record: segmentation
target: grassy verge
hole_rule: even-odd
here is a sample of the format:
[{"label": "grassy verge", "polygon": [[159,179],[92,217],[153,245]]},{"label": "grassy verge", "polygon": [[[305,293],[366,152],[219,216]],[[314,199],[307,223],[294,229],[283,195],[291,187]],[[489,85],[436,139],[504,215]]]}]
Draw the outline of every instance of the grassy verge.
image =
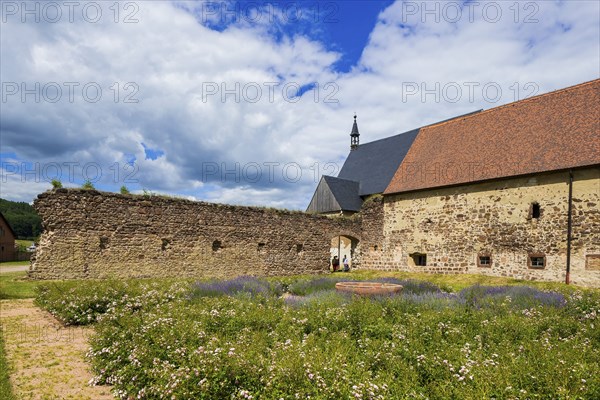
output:
[{"label": "grassy verge", "polygon": [[26,248],[32,245],[34,242],[33,240],[28,240],[16,239],[15,241],[17,245],[23,246]]},{"label": "grassy verge", "polygon": [[4,400],[13,400],[15,399],[9,378],[9,373],[7,361],[5,351],[3,333],[0,329],[0,392]]},{"label": "grassy verge", "polygon": [[0,268],[4,267],[21,266],[28,266],[30,263],[30,261],[11,261],[9,262],[4,262],[0,263]]},{"label": "grassy verge", "polygon": [[40,282],[25,280],[26,276],[26,271],[20,272],[13,272],[0,274],[0,300],[9,299],[19,299],[32,298],[36,296],[35,289]]}]

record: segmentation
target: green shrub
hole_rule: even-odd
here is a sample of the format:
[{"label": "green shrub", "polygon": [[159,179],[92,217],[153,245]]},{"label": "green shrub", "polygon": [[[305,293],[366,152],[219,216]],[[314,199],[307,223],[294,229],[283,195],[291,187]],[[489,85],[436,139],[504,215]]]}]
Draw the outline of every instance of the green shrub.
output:
[{"label": "green shrub", "polygon": [[121,185],[120,192],[122,194],[130,194],[130,192],[126,186],[124,184],[122,187]]},{"label": "green shrub", "polygon": [[92,182],[88,179],[89,180],[86,180],[82,186],[82,189],[91,190],[95,190],[95,188]]},{"label": "green shrub", "polygon": [[54,179],[51,182],[53,189],[58,189],[63,187],[62,182],[60,180]]}]

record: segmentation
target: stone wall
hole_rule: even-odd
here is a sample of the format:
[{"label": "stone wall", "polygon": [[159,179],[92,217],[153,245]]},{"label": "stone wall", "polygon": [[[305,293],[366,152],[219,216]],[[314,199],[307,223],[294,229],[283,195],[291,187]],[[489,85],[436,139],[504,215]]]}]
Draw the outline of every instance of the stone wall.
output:
[{"label": "stone wall", "polygon": [[[568,189],[568,173],[556,173],[527,178],[512,179],[480,184],[386,196],[384,203],[383,243],[379,253],[363,249],[362,267],[374,269],[430,272],[435,273],[477,273],[534,280],[564,281],[566,266]],[[571,282],[588,286],[600,286],[600,168],[574,171],[572,223]],[[545,267],[541,269],[530,268],[530,256],[545,256]],[[478,266],[479,255],[491,257],[491,267]],[[539,218],[532,218],[532,203],[538,203],[541,211]],[[426,255],[426,266],[417,266],[419,254]]]},{"label": "stone wall", "polygon": [[388,269],[384,263],[383,243],[384,241],[384,204],[382,195],[376,195],[365,200],[361,209],[362,225],[361,261],[360,268],[365,269]]},{"label": "stone wall", "polygon": [[117,277],[228,277],[246,274],[259,275],[283,275],[307,273],[319,273],[328,271],[331,239],[338,235],[348,235],[360,238],[360,218],[331,218],[299,212],[214,204],[155,196],[124,195],[77,189],[59,189],[40,194],[34,204],[43,221],[44,230],[29,273],[33,279],[75,279]]}]

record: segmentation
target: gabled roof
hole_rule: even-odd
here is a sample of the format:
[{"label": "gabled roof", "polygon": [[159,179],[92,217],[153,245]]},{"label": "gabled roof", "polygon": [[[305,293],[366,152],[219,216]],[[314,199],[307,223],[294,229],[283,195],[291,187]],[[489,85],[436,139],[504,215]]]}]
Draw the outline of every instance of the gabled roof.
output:
[{"label": "gabled roof", "polygon": [[362,200],[359,195],[359,182],[344,179],[337,177],[327,176],[323,176],[323,178],[329,187],[342,210],[349,211],[359,211],[362,204]]},{"label": "gabled roof", "polygon": [[543,172],[555,171],[600,164],[600,79],[523,100],[475,114],[422,128],[384,193],[388,194],[475,182]]},{"label": "gabled roof", "polygon": [[340,178],[357,182],[360,184],[358,195],[363,196],[383,192],[389,183],[408,150],[418,134],[419,128],[411,131],[400,134],[390,137],[359,145],[356,149],[350,152],[338,176]]},{"label": "gabled roof", "polygon": [[330,176],[323,176],[319,184],[307,209],[307,212],[316,212],[321,213],[342,211],[359,211],[362,204],[362,200],[358,194],[359,186],[358,182],[338,178]]}]

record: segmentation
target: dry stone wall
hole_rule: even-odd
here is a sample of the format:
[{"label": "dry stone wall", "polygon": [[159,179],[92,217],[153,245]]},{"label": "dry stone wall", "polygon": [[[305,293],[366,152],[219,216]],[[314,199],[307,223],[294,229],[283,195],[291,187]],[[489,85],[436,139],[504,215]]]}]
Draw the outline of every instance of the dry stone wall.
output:
[{"label": "dry stone wall", "polygon": [[[362,268],[439,273],[474,273],[534,280],[565,281],[567,245],[568,172],[449,188],[386,196],[383,208],[383,226],[382,247],[379,252],[363,251]],[[576,284],[600,287],[600,168],[593,168],[574,172],[572,222],[571,281]],[[531,264],[531,256],[545,257],[544,268],[534,268]],[[490,256],[490,266],[478,266],[479,256]],[[532,206],[536,202],[540,208],[540,218],[532,217]],[[426,265],[419,265],[419,255],[426,256]]]},{"label": "dry stone wall", "polygon": [[348,235],[360,238],[360,219],[331,218],[299,212],[215,204],[154,196],[125,195],[78,189],[59,189],[39,195],[34,205],[43,220],[44,230],[29,275],[35,279],[76,279],[118,277],[228,277],[246,274],[257,275],[283,275],[307,273],[319,273],[328,271],[331,239],[338,235]]}]

